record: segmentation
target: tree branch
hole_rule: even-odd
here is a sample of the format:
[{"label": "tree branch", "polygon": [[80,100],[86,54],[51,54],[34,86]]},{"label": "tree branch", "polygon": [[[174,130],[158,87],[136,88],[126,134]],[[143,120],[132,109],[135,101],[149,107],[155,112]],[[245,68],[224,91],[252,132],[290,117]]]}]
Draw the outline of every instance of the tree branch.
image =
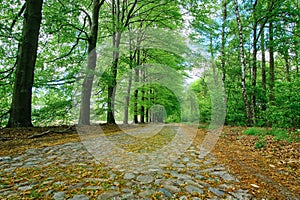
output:
[{"label": "tree branch", "polygon": [[126,21],[124,25],[126,28],[129,24],[129,21],[133,14],[133,12],[137,3],[138,0],[135,0],[127,15],[127,17]]},{"label": "tree branch", "polygon": [[[76,42],[72,47],[68,53],[60,57],[54,59],[50,61],[45,62],[48,63],[54,62],[58,60],[62,59],[69,56],[73,51],[79,43],[80,40],[88,40],[88,35],[87,34],[84,30],[83,30],[86,24],[85,25],[86,21],[85,19],[82,29],[79,28],[72,24],[66,24],[68,25],[80,31],[80,32],[77,38],[76,37]],[[83,39],[85,38],[80,37],[81,33],[84,33],[87,37],[87,38]]]},{"label": "tree branch", "polygon": [[26,8],[26,2],[25,2],[22,7],[18,14],[13,21],[10,28],[11,32],[13,29],[13,28],[15,25],[19,17],[21,17],[21,16]]},{"label": "tree branch", "polygon": [[0,119],[4,118],[6,116],[10,113],[10,110],[6,111],[5,113],[1,114]]},{"label": "tree branch", "polygon": [[41,133],[28,136],[27,139],[32,139],[41,137],[51,133],[57,133],[59,134],[70,133],[74,132],[74,130],[73,126],[69,126],[68,128],[61,131],[57,131],[53,130],[50,129],[46,131]]},{"label": "tree branch", "polygon": [[1,81],[8,78],[8,77],[12,75],[14,70],[16,66],[16,62],[17,63],[16,61],[14,65],[11,69],[1,72],[0,73],[3,74],[8,73],[8,74],[1,78],[0,79]]},{"label": "tree branch", "polygon": [[60,57],[54,59],[50,61],[45,62],[47,63],[51,63],[64,58],[70,56],[73,51],[77,46],[78,45],[80,40],[82,39],[78,38],[77,38],[76,42],[72,47],[68,53]]},{"label": "tree branch", "polygon": [[79,10],[85,13],[87,18],[88,18],[89,26],[91,30],[92,24],[92,20],[90,15],[83,9],[79,8]]}]

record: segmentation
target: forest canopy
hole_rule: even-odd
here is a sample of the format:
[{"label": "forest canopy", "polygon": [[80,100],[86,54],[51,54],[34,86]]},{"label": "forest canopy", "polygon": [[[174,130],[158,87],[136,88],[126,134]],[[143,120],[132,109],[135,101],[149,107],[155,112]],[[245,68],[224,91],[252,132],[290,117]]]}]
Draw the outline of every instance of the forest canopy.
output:
[{"label": "forest canopy", "polygon": [[[90,125],[92,123],[121,123],[176,122],[209,122],[225,118],[225,123],[231,125],[278,127],[283,128],[300,128],[300,76],[299,71],[300,23],[299,0],[270,1],[256,0],[249,1],[223,0],[216,1],[196,0],[179,1],[175,0],[108,0],[74,0],[44,1],[40,0],[14,1],[9,0],[1,3],[0,20],[0,125],[10,127],[44,126],[68,124]],[[194,76],[193,71],[201,71]]]}]

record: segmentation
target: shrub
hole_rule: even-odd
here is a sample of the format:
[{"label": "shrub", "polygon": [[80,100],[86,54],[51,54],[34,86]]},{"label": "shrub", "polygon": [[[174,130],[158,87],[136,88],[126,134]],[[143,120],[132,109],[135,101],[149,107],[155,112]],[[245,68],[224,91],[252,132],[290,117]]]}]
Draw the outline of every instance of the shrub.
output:
[{"label": "shrub", "polygon": [[255,148],[261,149],[262,148],[267,146],[267,142],[266,141],[265,136],[261,135],[258,137],[258,140],[255,144]]},{"label": "shrub", "polygon": [[243,133],[247,135],[260,135],[261,133],[261,131],[253,127],[251,128],[246,130],[245,129]]}]

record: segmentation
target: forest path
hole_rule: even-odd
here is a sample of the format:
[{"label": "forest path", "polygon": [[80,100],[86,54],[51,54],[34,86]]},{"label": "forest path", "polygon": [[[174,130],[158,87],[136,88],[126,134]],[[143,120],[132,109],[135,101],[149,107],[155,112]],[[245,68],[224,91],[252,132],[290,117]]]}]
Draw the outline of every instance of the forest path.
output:
[{"label": "forest path", "polygon": [[[239,180],[227,171],[225,167],[209,152],[203,159],[198,143],[192,140],[185,151],[180,152],[170,159],[166,159],[169,152],[161,151],[153,151],[159,149],[174,140],[174,131],[186,137],[189,131],[184,131],[177,125],[169,125],[164,127],[154,126],[144,127],[143,131],[150,134],[146,137],[138,138],[133,135],[142,134],[141,129],[132,130],[127,133],[120,133],[106,135],[110,142],[121,144],[121,149],[132,152],[139,160],[127,160],[126,154],[119,155],[119,161],[124,158],[123,162],[115,164],[116,159],[110,155],[105,158],[106,163],[98,161],[104,159],[103,154],[96,155],[87,144],[91,145],[90,141],[97,141],[104,136],[94,136],[90,135],[86,138],[81,138],[83,142],[73,142],[47,147],[27,149],[21,154],[0,157],[0,197],[6,199],[32,198],[43,199],[147,199],[164,199],[250,199],[249,191],[239,188]],[[169,146],[171,150],[187,142],[180,139],[176,142]],[[96,145],[96,150],[106,152],[103,148]],[[154,137],[150,137],[153,131],[158,133]],[[123,165],[128,163],[133,165]],[[161,158],[156,160],[157,156]]]}]

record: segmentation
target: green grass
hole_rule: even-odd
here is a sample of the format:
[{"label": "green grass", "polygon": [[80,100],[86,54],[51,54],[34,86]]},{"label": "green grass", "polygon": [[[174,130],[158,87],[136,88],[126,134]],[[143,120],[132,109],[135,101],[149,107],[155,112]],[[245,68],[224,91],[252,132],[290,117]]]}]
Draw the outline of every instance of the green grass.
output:
[{"label": "green grass", "polygon": [[262,135],[263,134],[261,130],[258,130],[257,128],[251,127],[253,128],[250,128],[246,130],[245,129],[243,133],[247,135],[254,135],[252,136]]},{"label": "green grass", "polygon": [[274,140],[277,141],[296,142],[300,142],[300,130],[297,130],[292,132],[285,129],[272,128],[271,130],[268,130],[264,128],[260,128],[252,127],[243,131],[243,134],[248,135],[257,136],[257,140],[254,147],[260,149],[267,146],[267,142],[266,141],[265,136],[270,135],[270,136],[274,136]]}]

